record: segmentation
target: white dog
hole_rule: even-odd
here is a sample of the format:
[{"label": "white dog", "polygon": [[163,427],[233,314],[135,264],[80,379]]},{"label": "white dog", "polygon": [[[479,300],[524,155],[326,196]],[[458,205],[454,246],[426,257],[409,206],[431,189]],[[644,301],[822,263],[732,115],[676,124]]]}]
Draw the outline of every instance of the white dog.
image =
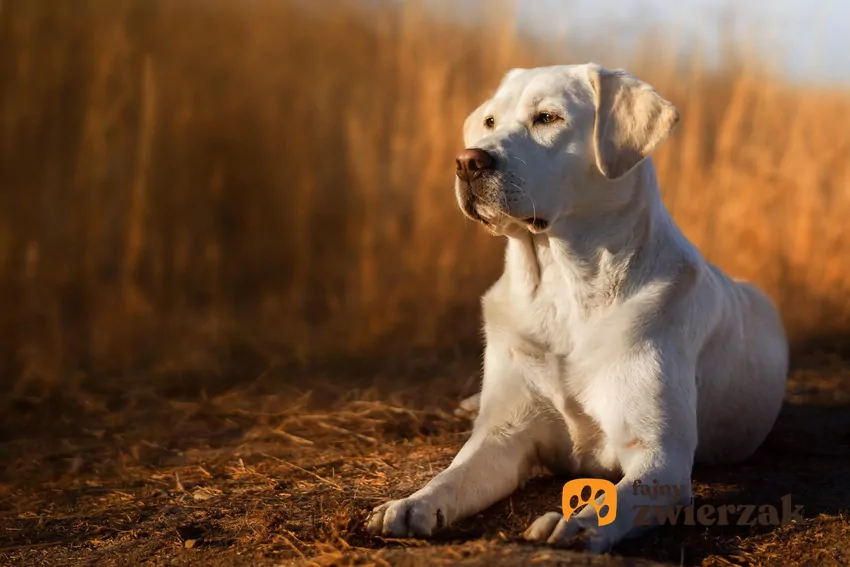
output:
[{"label": "white dog", "polygon": [[[705,260],[677,228],[661,200],[651,154],[678,123],[678,111],[649,86],[627,73],[589,65],[510,70],[493,97],[472,113],[464,125],[465,150],[457,158],[456,196],[463,213],[507,239],[505,271],[482,300],[486,341],[483,386],[472,435],[448,468],[410,497],[386,503],[374,509],[366,526],[371,532],[396,537],[427,537],[442,527],[483,510],[516,490],[539,465],[578,476],[618,479],[616,519],[601,527],[591,505],[567,519],[555,511],[541,515],[525,532],[526,539],[557,545],[581,542],[593,551],[603,551],[640,531],[636,517],[638,506],[691,503],[691,474],[693,462],[738,462],[754,452],[773,426],[783,400],[789,349],[780,317],[770,300],[754,286],[733,281]],[[650,502],[635,484],[683,486]]]}]

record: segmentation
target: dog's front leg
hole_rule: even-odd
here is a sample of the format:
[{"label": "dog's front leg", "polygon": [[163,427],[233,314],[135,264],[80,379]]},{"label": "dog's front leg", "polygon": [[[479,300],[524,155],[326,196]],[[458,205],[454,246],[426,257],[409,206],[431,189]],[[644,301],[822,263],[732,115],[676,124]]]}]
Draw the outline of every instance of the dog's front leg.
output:
[{"label": "dog's front leg", "polygon": [[407,498],[388,502],[374,509],[367,523],[367,528],[371,533],[395,537],[426,537],[455,521],[477,513],[510,494],[525,481],[536,463],[536,449],[539,439],[546,436],[551,415],[541,415],[539,406],[525,386],[523,371],[511,357],[508,350],[488,345],[485,355],[484,376],[480,412],[476,419],[471,436],[447,469],[435,476],[426,486]]},{"label": "dog's front leg", "polygon": [[[662,349],[652,344],[634,350],[642,353],[628,358],[614,361],[594,376],[586,396],[588,412],[596,419],[618,457],[624,476],[616,486],[617,502],[614,522],[598,526],[597,510],[590,504],[567,520],[559,512],[550,512],[537,519],[525,533],[526,539],[561,546],[578,544],[593,552],[604,552],[624,539],[636,536],[647,528],[647,517],[656,518],[676,512],[677,506],[691,503],[691,473],[697,441],[696,396],[693,365],[676,352],[675,348]],[[605,504],[605,497],[594,500],[599,507]]]}]

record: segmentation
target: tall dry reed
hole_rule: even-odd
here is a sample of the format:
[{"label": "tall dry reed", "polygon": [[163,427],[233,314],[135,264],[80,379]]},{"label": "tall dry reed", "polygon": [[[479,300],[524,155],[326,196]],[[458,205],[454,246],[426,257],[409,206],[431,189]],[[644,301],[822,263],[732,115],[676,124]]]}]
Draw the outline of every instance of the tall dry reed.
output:
[{"label": "tall dry reed", "polygon": [[651,38],[627,58],[597,47],[530,38],[513,28],[511,3],[488,3],[475,27],[434,19],[434,12],[412,2],[396,8],[338,0],[327,5],[291,1],[32,0],[3,4],[0,10],[2,78],[2,189],[0,193],[0,288],[5,306],[0,317],[0,372],[10,384],[61,383],[87,371],[132,369],[144,361],[166,360],[178,350],[183,357],[235,330],[257,345],[287,345],[282,351],[303,357],[341,351],[364,352],[375,344],[434,345],[476,338],[478,296],[498,273],[502,243],[460,217],[452,196],[453,155],[461,148],[460,127],[467,112],[487,96],[508,67],[596,59],[607,66],[628,66],[678,105],[684,120],[656,158],[666,201],[677,221],[709,258],[732,273],[758,282],[779,302],[792,334],[830,333],[850,328],[850,233],[843,227],[850,210],[850,98],[847,93],[794,85],[760,71],[759,62],[729,55],[719,72],[665,47],[664,38]]}]

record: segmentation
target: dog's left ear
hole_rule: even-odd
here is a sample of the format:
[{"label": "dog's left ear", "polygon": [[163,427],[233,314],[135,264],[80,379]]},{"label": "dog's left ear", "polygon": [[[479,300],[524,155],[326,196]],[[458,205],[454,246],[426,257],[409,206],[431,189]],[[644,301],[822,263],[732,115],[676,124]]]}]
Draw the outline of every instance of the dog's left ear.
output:
[{"label": "dog's left ear", "polygon": [[588,65],[589,80],[596,94],[596,114],[593,138],[597,165],[602,174],[609,179],[616,179],[625,175],[652,153],[669,135],[679,119],[679,113],[673,104],[663,98],[649,85],[623,70],[607,70],[597,65]]}]

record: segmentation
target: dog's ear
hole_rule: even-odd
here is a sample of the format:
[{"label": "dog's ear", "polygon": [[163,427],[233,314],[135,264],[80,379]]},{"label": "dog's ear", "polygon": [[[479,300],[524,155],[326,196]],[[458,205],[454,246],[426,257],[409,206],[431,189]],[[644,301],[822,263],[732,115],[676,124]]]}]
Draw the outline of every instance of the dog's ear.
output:
[{"label": "dog's ear", "polygon": [[607,70],[595,65],[588,65],[588,71],[590,82],[595,92],[596,112],[593,140],[597,165],[601,173],[610,180],[624,176],[654,151],[669,135],[679,119],[679,113],[673,104],[663,98],[649,85],[623,70]]},{"label": "dog's ear", "polygon": [[483,111],[487,102],[484,102],[468,115],[463,124],[463,139],[465,147],[469,147],[483,136],[484,132],[484,116]]}]

